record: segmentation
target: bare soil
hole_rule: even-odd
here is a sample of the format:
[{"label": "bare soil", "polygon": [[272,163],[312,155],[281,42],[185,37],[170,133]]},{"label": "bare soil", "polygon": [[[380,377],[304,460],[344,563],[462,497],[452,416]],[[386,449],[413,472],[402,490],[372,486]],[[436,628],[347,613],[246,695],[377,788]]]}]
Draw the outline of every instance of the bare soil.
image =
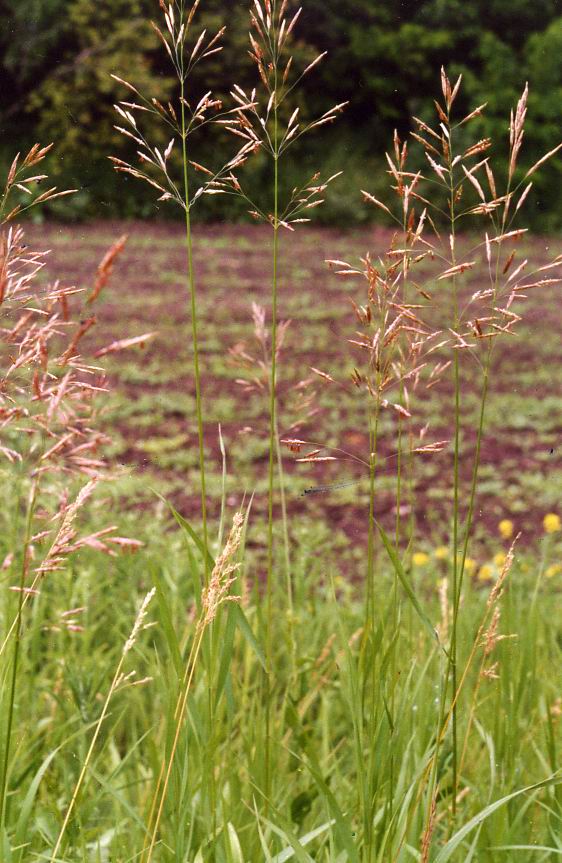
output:
[{"label": "bare soil", "polygon": [[[185,257],[182,228],[174,224],[137,222],[78,225],[33,225],[28,228],[28,241],[36,248],[52,249],[44,277],[87,288],[109,244],[124,232],[131,237],[99,305],[94,347],[156,329],[160,335],[143,349],[108,358],[109,381],[113,392],[110,427],[116,438],[115,461],[131,468],[138,476],[159,477],[176,505],[188,516],[197,516],[198,506],[191,325],[185,283]],[[518,336],[499,343],[495,353],[486,437],[482,449],[482,488],[476,513],[478,530],[494,534],[499,518],[513,518],[529,539],[538,534],[544,513],[555,508],[561,496],[562,360],[560,297],[557,288],[530,295]],[[247,394],[235,379],[243,376],[229,358],[229,349],[241,341],[254,353],[251,302],[269,307],[270,277],[269,228],[258,226],[216,225],[197,228],[195,242],[206,424],[205,437],[212,467],[211,508],[218,512],[221,462],[218,433],[219,422],[229,454],[228,503],[237,506],[244,492],[257,491],[254,508],[264,512],[266,497],[268,407],[266,391]],[[279,316],[292,320],[280,364],[280,427],[287,433],[295,418],[288,406],[294,385],[312,376],[311,366],[343,378],[351,371],[353,356],[347,340],[354,334],[350,297],[361,302],[362,283],[339,279],[325,265],[326,258],[356,260],[369,249],[373,256],[383,253],[392,236],[383,228],[344,231],[309,228],[283,238]],[[356,464],[300,465],[288,451],[284,456],[289,514],[298,521],[311,515],[332,532],[340,531],[357,542],[363,542],[367,523],[367,499],[364,488],[302,496],[304,488],[359,476]],[[316,379],[317,412],[298,427],[299,437],[344,448],[362,458],[369,457],[365,406]],[[435,542],[447,539],[452,459],[450,450],[426,460],[418,475],[413,497],[416,522]],[[468,418],[461,468],[465,491],[470,482],[481,373],[476,363],[463,360],[463,407]],[[422,419],[431,423],[430,440],[452,436],[451,380],[422,398]],[[377,503],[379,516],[390,526],[395,518],[392,470],[386,471]],[[542,263],[553,256],[550,241],[534,237],[519,254]],[[396,442],[391,434],[382,440],[383,451],[392,455]],[[471,291],[479,284],[478,274],[470,284]],[[139,505],[150,506],[148,495]]]}]

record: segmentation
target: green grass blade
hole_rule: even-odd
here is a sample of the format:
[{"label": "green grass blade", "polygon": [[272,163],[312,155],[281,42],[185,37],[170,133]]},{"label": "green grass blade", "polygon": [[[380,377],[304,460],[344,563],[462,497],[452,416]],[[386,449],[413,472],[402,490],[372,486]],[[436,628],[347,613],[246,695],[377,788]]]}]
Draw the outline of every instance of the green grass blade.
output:
[{"label": "green grass blade", "polygon": [[562,855],[562,849],[558,849],[554,847],[545,846],[523,845],[505,845],[501,846],[491,846],[485,850],[492,852],[495,851],[532,851],[536,852],[541,851],[559,855]]},{"label": "green grass blade", "polygon": [[202,540],[190,524],[173,506],[163,495],[155,491],[156,496],[163,501],[169,509],[177,522],[194,543],[203,556],[207,555],[207,563],[210,568],[214,567],[215,562],[212,556]]},{"label": "green grass blade", "polygon": [[215,698],[215,708],[219,703],[227,677],[228,671],[231,664],[233,653],[234,638],[236,627],[236,622],[235,607],[238,603],[229,603],[226,622],[224,629],[220,635],[220,642],[219,647],[221,654],[218,674],[217,676]]},{"label": "green grass blade", "polygon": [[423,610],[419,601],[409,581],[394,547],[381,525],[377,522],[377,526],[384,545],[397,575],[410,601],[423,624],[432,637],[441,647],[444,650],[443,646],[440,641],[437,631],[428,617]]},{"label": "green grass blade", "polygon": [[12,851],[9,839],[7,833],[3,827],[0,834],[0,845],[1,857],[2,863],[12,863]]},{"label": "green grass blade", "polygon": [[453,854],[464,839],[473,829],[477,827],[498,809],[508,802],[524,794],[535,791],[553,784],[559,784],[562,779],[552,776],[547,779],[535,784],[527,786],[503,797],[486,807],[469,821],[448,841],[435,858],[434,863],[447,863],[451,858]]},{"label": "green grass blade", "polygon": [[244,638],[254,653],[264,670],[266,670],[266,663],[265,656],[255,636],[244,611],[238,603],[232,603],[233,615],[240,630]]},{"label": "green grass blade", "polygon": [[174,626],[171,611],[166,596],[161,576],[156,567],[152,567],[151,575],[153,583],[156,588],[156,596],[162,627],[177,675],[180,681],[183,676],[183,665],[180,647]]},{"label": "green grass blade", "polygon": [[[16,846],[23,844],[28,838],[28,825],[35,799],[41,782],[53,759],[65,744],[63,743],[49,754],[44,760],[32,781],[22,804],[15,832],[14,841]],[[23,859],[21,852],[18,859]]]},{"label": "green grass blade", "polygon": [[317,765],[313,765],[307,760],[299,759],[311,774],[326,802],[331,814],[334,825],[334,831],[343,847],[347,853],[350,863],[359,863],[359,857],[351,829],[334,795],[323,778]]},{"label": "green grass blade", "polygon": [[[299,841],[300,845],[304,847],[316,838],[328,830],[335,822],[333,819],[310,831],[300,838]],[[288,847],[278,854],[272,859],[272,863],[283,863],[295,856],[295,852],[292,847]]]},{"label": "green grass blade", "polygon": [[244,863],[244,856],[238,835],[232,823],[228,821],[227,828],[227,838],[229,854],[229,863]]},{"label": "green grass blade", "polygon": [[[285,842],[288,842],[292,854],[299,863],[314,863],[313,858],[309,854],[305,852],[300,840],[294,835],[288,823],[276,812],[277,817],[284,822],[282,828],[266,818],[262,818],[263,823],[268,826],[271,830]],[[271,859],[273,863],[279,860],[277,856]],[[286,852],[288,849],[284,849]]]}]

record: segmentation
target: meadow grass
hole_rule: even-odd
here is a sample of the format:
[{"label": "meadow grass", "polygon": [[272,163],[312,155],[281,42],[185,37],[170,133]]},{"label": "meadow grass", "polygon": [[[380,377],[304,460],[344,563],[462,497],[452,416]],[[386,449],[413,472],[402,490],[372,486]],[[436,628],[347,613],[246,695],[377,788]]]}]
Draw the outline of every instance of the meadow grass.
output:
[{"label": "meadow grass", "polygon": [[[2,400],[5,508],[0,549],[4,575],[0,751],[1,859],[67,861],[322,861],[339,863],[554,860],[562,854],[559,757],[560,681],[561,646],[557,580],[561,525],[556,511],[545,514],[543,551],[523,545],[511,519],[502,519],[495,548],[478,567],[471,555],[495,352],[518,332],[527,295],[559,284],[560,257],[534,265],[520,252],[525,231],[515,224],[541,160],[521,178],[516,172],[526,113],[526,88],[511,118],[508,187],[498,191],[487,140],[470,140],[470,122],[484,107],[457,118],[454,106],[462,81],[452,84],[443,70],[436,121],[414,119],[422,155],[410,169],[408,146],[396,136],[387,164],[398,207],[362,194],[399,226],[384,254],[327,262],[352,289],[353,321],[343,339],[354,351],[346,369],[344,346],[296,387],[307,394],[312,379],[344,395],[355,412],[358,444],[350,447],[313,427],[319,416],[312,395],[297,401],[296,418],[286,424],[279,372],[287,359],[281,255],[291,256],[290,242],[280,243],[281,230],[292,232],[322,200],[327,184],[315,176],[281,203],[280,172],[291,141],[335,118],[342,105],[302,125],[291,103],[294,86],[321,58],[293,77],[289,43],[300,13],[287,16],[287,2],[254,3],[251,49],[266,96],[233,87],[234,108],[226,109],[209,94],[192,99],[188,79],[193,66],[220,49],[220,37],[196,31],[196,9],[180,2],[161,6],[164,24],[155,26],[178,77],[178,104],[164,106],[118,77],[133,98],[116,106],[124,131],[140,149],[141,164],[114,160],[118,171],[148,182],[184,213],[189,338],[193,376],[197,458],[190,461],[201,504],[189,520],[163,497],[157,516],[143,522],[133,510],[106,524],[121,483],[97,452],[108,443],[97,430],[96,394],[103,389],[98,362],[153,338],[154,332],[109,341],[88,360],[78,354],[97,319],[92,313],[126,239],[119,240],[102,261],[90,293],[52,286],[37,290],[43,259],[25,248],[21,231],[5,228],[1,251],[4,314]],[[268,421],[262,484],[239,501],[230,525],[227,485],[237,471],[219,429],[219,516],[209,519],[206,375],[192,210],[202,194],[238,194],[271,229],[271,294],[269,310],[253,305],[254,349],[239,345],[232,353],[245,392],[260,399]],[[333,542],[289,516],[282,446],[315,472],[350,461],[369,487],[352,578],[345,575]],[[416,477],[428,462],[446,474],[447,497],[436,547],[416,519]],[[244,143],[224,166],[208,168],[190,160],[191,137],[215,112],[215,120]],[[270,153],[274,168],[270,203],[247,201],[241,178],[259,149]],[[18,214],[7,200],[38,182],[31,170],[47,151],[36,148],[12,167],[1,203],[6,227]],[[427,425],[424,404],[441,385],[446,439]],[[146,120],[158,119],[174,135],[163,152],[151,139]],[[380,488],[391,494],[390,522],[381,509]],[[31,199],[32,205],[60,193],[53,189]],[[340,493],[325,482],[321,494]]]},{"label": "meadow grass", "polygon": [[[271,777],[268,813],[260,793],[264,786],[262,741],[265,710],[262,694],[263,647],[237,624],[234,607],[224,610],[222,637],[217,648],[219,666],[214,750],[220,794],[216,813],[210,813],[203,792],[207,771],[207,685],[201,667],[194,677],[186,709],[186,727],[160,828],[157,859],[190,859],[250,860],[273,859],[287,848],[298,849],[302,860],[363,859],[359,782],[367,783],[365,752],[373,748],[376,777],[373,807],[376,859],[415,859],[422,846],[426,797],[417,796],[433,750],[445,660],[433,638],[406,606],[401,612],[399,637],[392,623],[392,575],[381,574],[381,603],[374,657],[379,705],[373,740],[361,741],[358,722],[363,713],[361,638],[364,616],[362,589],[343,580],[309,573],[314,547],[293,555],[297,583],[292,630],[297,649],[297,677],[292,677],[286,614],[274,615],[275,709],[272,714],[276,770]],[[59,859],[133,859],[146,842],[147,807],[160,771],[166,738],[163,716],[173,729],[177,689],[184,677],[184,658],[197,628],[197,595],[200,564],[176,534],[163,539],[156,528],[142,552],[118,560],[114,567],[100,567],[99,555],[89,549],[68,569],[64,587],[46,582],[22,644],[16,754],[9,799],[7,834],[16,859],[33,859],[53,848],[86,759],[135,613],[130,587],[146,591],[153,580],[159,586],[147,618],[155,625],[140,634],[125,671],[138,673],[118,690],[99,733],[94,757],[66,833],[67,845]],[[502,603],[501,634],[511,636],[476,651],[459,700],[462,782],[455,829],[451,809],[451,742],[441,748],[433,859],[449,836],[492,803],[557,771],[559,692],[557,677],[544,672],[560,662],[558,630],[551,620],[557,591],[531,555],[521,556],[512,569]],[[450,859],[498,859],[497,846],[557,846],[560,832],[559,792],[554,787],[528,790],[475,826]],[[471,591],[459,622],[462,671],[478,632],[490,626],[489,585]],[[438,587],[446,565],[435,558],[416,570],[416,589],[426,611],[445,639],[447,623]],[[240,568],[234,593],[247,597],[242,606],[249,625],[258,632],[260,607],[252,597],[252,558]],[[388,684],[389,647],[399,639],[394,691],[396,720],[390,728],[384,689]],[[77,615],[84,631],[69,632],[60,613],[68,608],[87,607]],[[500,859],[529,859],[530,851],[505,850]],[[532,859],[555,859],[555,852],[535,852]],[[390,778],[396,814],[389,816]],[[148,677],[154,678],[138,688],[130,684]],[[538,579],[542,583],[530,605]]]}]

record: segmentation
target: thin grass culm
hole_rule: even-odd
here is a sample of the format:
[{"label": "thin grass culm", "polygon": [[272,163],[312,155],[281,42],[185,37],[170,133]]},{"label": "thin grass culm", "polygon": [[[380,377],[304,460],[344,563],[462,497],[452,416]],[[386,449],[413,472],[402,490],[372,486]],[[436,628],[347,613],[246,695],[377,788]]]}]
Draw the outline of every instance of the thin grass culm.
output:
[{"label": "thin grass culm", "polygon": [[[197,425],[202,543],[202,590],[209,590],[211,583],[209,529],[207,511],[204,411],[202,388],[199,309],[196,281],[191,212],[202,195],[239,194],[239,185],[234,173],[257,147],[254,141],[245,142],[232,158],[218,168],[210,168],[191,159],[192,136],[211,123],[225,122],[230,115],[246,111],[249,106],[238,103],[235,109],[223,111],[221,101],[213,98],[209,91],[198,97],[191,92],[191,75],[195,67],[223,49],[220,43],[225,27],[221,28],[214,36],[208,36],[206,30],[196,31],[196,14],[201,0],[190,5],[183,0],[168,4],[159,0],[165,25],[152,24],[171,62],[177,81],[177,98],[175,108],[171,101],[165,106],[157,98],[142,95],[134,85],[114,75],[115,80],[133,94],[134,101],[122,101],[114,107],[128,128],[115,127],[139,147],[140,168],[117,158],[112,159],[116,170],[147,182],[160,193],[158,200],[178,205],[184,213],[188,310],[190,319]],[[212,747],[214,722],[213,675],[216,671],[214,641],[211,636],[206,662],[209,678],[208,717],[209,743],[207,784],[209,810],[215,814],[217,807]],[[178,693],[174,722],[182,720],[190,681],[188,664]],[[162,134],[161,127],[173,136],[164,149],[150,142]],[[159,120],[159,127],[144,133],[140,128],[148,117]],[[180,156],[174,160],[173,151],[179,140]],[[203,177],[202,183],[196,183],[196,176]],[[174,745],[171,756],[170,769],[175,751]],[[166,788],[169,777],[167,773],[165,778]],[[158,821],[162,809],[157,812]]]},{"label": "thin grass culm", "polygon": [[174,718],[175,726],[170,752],[162,762],[162,770],[154,789],[150,811],[147,836],[141,857],[142,863],[151,863],[158,838],[159,830],[180,738],[186,713],[188,699],[202,646],[205,633],[214,622],[221,607],[226,603],[239,601],[240,597],[231,595],[230,590],[235,581],[234,574],[240,566],[234,561],[240,547],[244,522],[244,517],[241,512],[234,515],[233,524],[225,546],[215,564],[208,585],[203,591],[201,599],[201,612],[196,624],[195,630],[186,664],[185,680],[180,699],[177,704]]},{"label": "thin grass culm", "polygon": [[[253,143],[245,143],[234,157],[218,168],[208,168],[190,159],[191,138],[199,129],[219,120],[223,104],[208,92],[196,101],[190,90],[190,77],[194,68],[206,59],[222,50],[220,43],[225,28],[220,29],[214,36],[207,36],[205,29],[197,36],[193,35],[194,21],[200,0],[190,5],[183,0],[168,4],[160,0],[165,26],[152,25],[167,53],[178,81],[178,98],[176,107],[169,101],[166,107],[155,97],[140,93],[134,85],[117,76],[112,77],[131,92],[135,101],[124,100],[114,107],[127,128],[115,127],[140,148],[137,152],[141,168],[111,156],[115,169],[148,183],[160,193],[158,200],[173,202],[184,211],[188,309],[191,323],[200,479],[200,509],[204,548],[209,548],[204,440],[204,414],[202,397],[199,318],[192,236],[191,210],[201,196],[219,194],[238,187],[233,171],[241,166],[255,147]],[[144,134],[140,123],[146,114],[159,121],[158,134],[162,128],[173,136],[163,151],[151,141],[156,132],[152,129]],[[178,161],[171,158],[177,140],[182,151]],[[206,585],[210,575],[206,556],[203,563]],[[197,175],[204,177],[202,184],[194,182]]]},{"label": "thin grass culm", "polygon": [[[357,354],[348,382],[317,369],[327,385],[354,390],[364,402],[369,452],[358,454],[316,445],[298,461],[311,463],[352,458],[369,471],[367,576],[362,651],[348,672],[355,678],[351,709],[361,716],[354,740],[358,781],[356,805],[365,860],[399,859],[407,834],[415,823],[422,824],[421,858],[429,861],[437,837],[451,836],[458,825],[458,804],[468,792],[458,762],[466,765],[467,737],[463,712],[472,660],[481,643],[481,630],[471,648],[461,644],[462,619],[474,598],[472,590],[465,596],[467,564],[479,491],[479,477],[495,346],[497,341],[511,337],[524,315],[519,303],[533,289],[560,283],[549,271],[560,266],[560,257],[529,272],[529,260],[517,260],[517,246],[527,231],[514,223],[530,190],[529,177],[560,148],[554,149],[519,177],[516,169],[524,133],[527,87],[511,117],[506,192],[500,193],[490,159],[491,139],[470,140],[470,121],[482,115],[485,105],[456,120],[453,115],[462,79],[452,86],[443,69],[441,79],[444,105],[436,103],[437,125],[414,118],[417,130],[412,134],[432,172],[408,166],[413,154],[396,133],[393,152],[387,155],[390,177],[400,202],[396,212],[366,190],[363,199],[389,215],[399,227],[389,249],[376,260],[367,254],[358,265],[333,258],[327,264],[347,281],[361,278],[367,285],[366,299],[352,302],[359,328],[349,340]],[[402,730],[395,693],[405,622],[416,620],[438,644],[433,660],[441,671],[434,743],[429,749],[411,810],[395,794],[395,746]],[[411,553],[417,541],[415,460],[433,458],[446,470],[444,459],[450,458],[450,550],[445,549],[451,577],[440,582],[441,626],[434,627],[415,582],[416,568],[426,563],[425,553]],[[425,393],[442,384],[450,372],[452,376],[452,440],[431,440],[428,423],[418,420]],[[390,539],[376,510],[381,469],[391,450],[397,469],[394,542]],[[389,605],[375,585],[375,524],[396,576],[395,587],[402,587],[409,601],[406,614],[393,599]],[[388,750],[386,803],[375,827],[374,818],[381,792],[380,752],[366,741],[393,740]],[[411,505],[406,536],[400,518],[402,465],[408,464]],[[480,391],[475,427],[464,394],[469,379],[479,381]],[[480,258],[484,260],[489,284],[475,289],[466,284]],[[469,730],[474,724],[475,704],[482,675],[478,675],[470,711]],[[474,233],[484,219],[487,223],[481,241]],[[388,651],[377,648],[388,629]],[[445,303],[438,299],[445,286],[450,292]],[[465,733],[462,758],[459,752],[460,734]],[[453,596],[450,610],[446,593],[449,584]],[[300,450],[306,441],[287,441]],[[402,433],[403,421],[409,424],[408,436]]]},{"label": "thin grass culm", "polygon": [[291,146],[312,130],[334,121],[346,104],[335,105],[320,117],[302,123],[294,99],[296,87],[326,55],[320,54],[301,71],[295,71],[291,45],[302,8],[290,15],[288,0],[255,0],[251,10],[250,56],[256,65],[266,102],[265,107],[259,105],[259,92],[253,91],[250,96],[237,85],[231,93],[241,109],[236,118],[224,121],[225,127],[248,141],[248,146],[258,147],[270,158],[273,168],[271,201],[264,203],[249,199],[241,185],[239,191],[251,205],[250,213],[255,220],[270,223],[272,231],[271,252],[271,323],[269,389],[269,446],[267,524],[267,550],[264,631],[267,665],[264,694],[266,709],[264,772],[264,793],[266,802],[270,799],[272,760],[271,744],[272,676],[272,644],[274,599],[282,599],[274,584],[274,570],[276,563],[274,527],[275,519],[275,469],[277,463],[282,519],[282,532],[285,548],[285,601],[288,605],[290,622],[294,613],[292,607],[293,587],[290,569],[289,534],[286,513],[283,471],[279,441],[279,425],[277,396],[279,380],[279,358],[280,230],[293,232],[296,225],[310,221],[307,212],[323,204],[323,196],[328,186],[340,174],[334,174],[322,182],[318,173],[293,190],[287,201],[281,198],[283,161]]},{"label": "thin grass culm", "polygon": [[[64,818],[62,825],[50,858],[50,863],[55,863],[59,858],[59,853],[63,846],[65,834],[84,784],[93,759],[96,746],[102,727],[108,715],[110,704],[114,696],[119,690],[133,684],[134,673],[125,674],[123,668],[129,653],[133,648],[140,632],[145,625],[149,605],[155,594],[154,587],[145,597],[141,604],[133,625],[131,632],[126,642],[102,707],[99,718],[95,725],[91,741],[85,757]],[[148,679],[134,681],[134,685],[147,683]]]}]

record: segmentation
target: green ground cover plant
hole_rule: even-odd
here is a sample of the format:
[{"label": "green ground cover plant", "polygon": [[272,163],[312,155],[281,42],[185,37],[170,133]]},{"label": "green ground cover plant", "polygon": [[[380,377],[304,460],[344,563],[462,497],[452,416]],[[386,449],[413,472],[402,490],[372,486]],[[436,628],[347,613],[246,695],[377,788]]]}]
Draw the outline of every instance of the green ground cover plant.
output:
[{"label": "green ground cover plant", "polygon": [[[556,860],[562,853],[560,769],[560,470],[556,471],[559,396],[547,371],[561,356],[555,330],[561,261],[519,224],[536,173],[560,148],[555,146],[522,174],[517,171],[527,112],[527,87],[510,115],[508,168],[496,172],[489,138],[471,135],[485,107],[456,113],[462,81],[451,82],[443,69],[435,118],[418,119],[410,144],[396,134],[387,161],[391,191],[384,201],[365,189],[362,200],[382,211],[393,228],[371,235],[337,238],[302,226],[332,181],[313,175],[283,200],[283,176],[292,141],[336,119],[343,104],[305,122],[284,100],[323,57],[299,66],[290,53],[300,14],[284,2],[254,0],[250,46],[257,73],[256,90],[232,86],[232,104],[191,93],[191,71],[219,53],[222,34],[195,30],[199,3],[160,3],[161,22],[153,25],[177,80],[177,100],[164,103],[120,76],[115,80],[128,93],[117,106],[117,126],[138,148],[138,161],[112,158],[119,175],[149,183],[162,204],[182,209],[183,230],[136,238],[136,271],[112,225],[112,244],[85,290],[85,273],[75,289],[46,277],[45,257],[28,249],[11,200],[26,196],[32,208],[63,192],[35,192],[47,147],[12,162],[1,203],[0,296],[3,311],[1,401],[3,490],[0,733],[0,850],[4,860],[247,862],[292,860],[337,863]],[[212,195],[240,198],[260,225],[237,232],[196,226],[197,201]],[[191,147],[200,128],[216,123],[230,131],[239,148],[217,167],[193,160]],[[273,186],[254,201],[243,179],[264,152],[273,162]],[[104,418],[98,407],[106,388],[105,367],[122,385]],[[67,261],[100,241],[96,232],[74,250],[76,232],[64,231]],[[146,470],[132,477],[116,467],[132,452]],[[539,302],[540,339],[526,310]],[[108,295],[106,283],[120,265],[121,286]],[[349,519],[334,531],[335,499]],[[521,535],[532,519],[535,539]]]}]

